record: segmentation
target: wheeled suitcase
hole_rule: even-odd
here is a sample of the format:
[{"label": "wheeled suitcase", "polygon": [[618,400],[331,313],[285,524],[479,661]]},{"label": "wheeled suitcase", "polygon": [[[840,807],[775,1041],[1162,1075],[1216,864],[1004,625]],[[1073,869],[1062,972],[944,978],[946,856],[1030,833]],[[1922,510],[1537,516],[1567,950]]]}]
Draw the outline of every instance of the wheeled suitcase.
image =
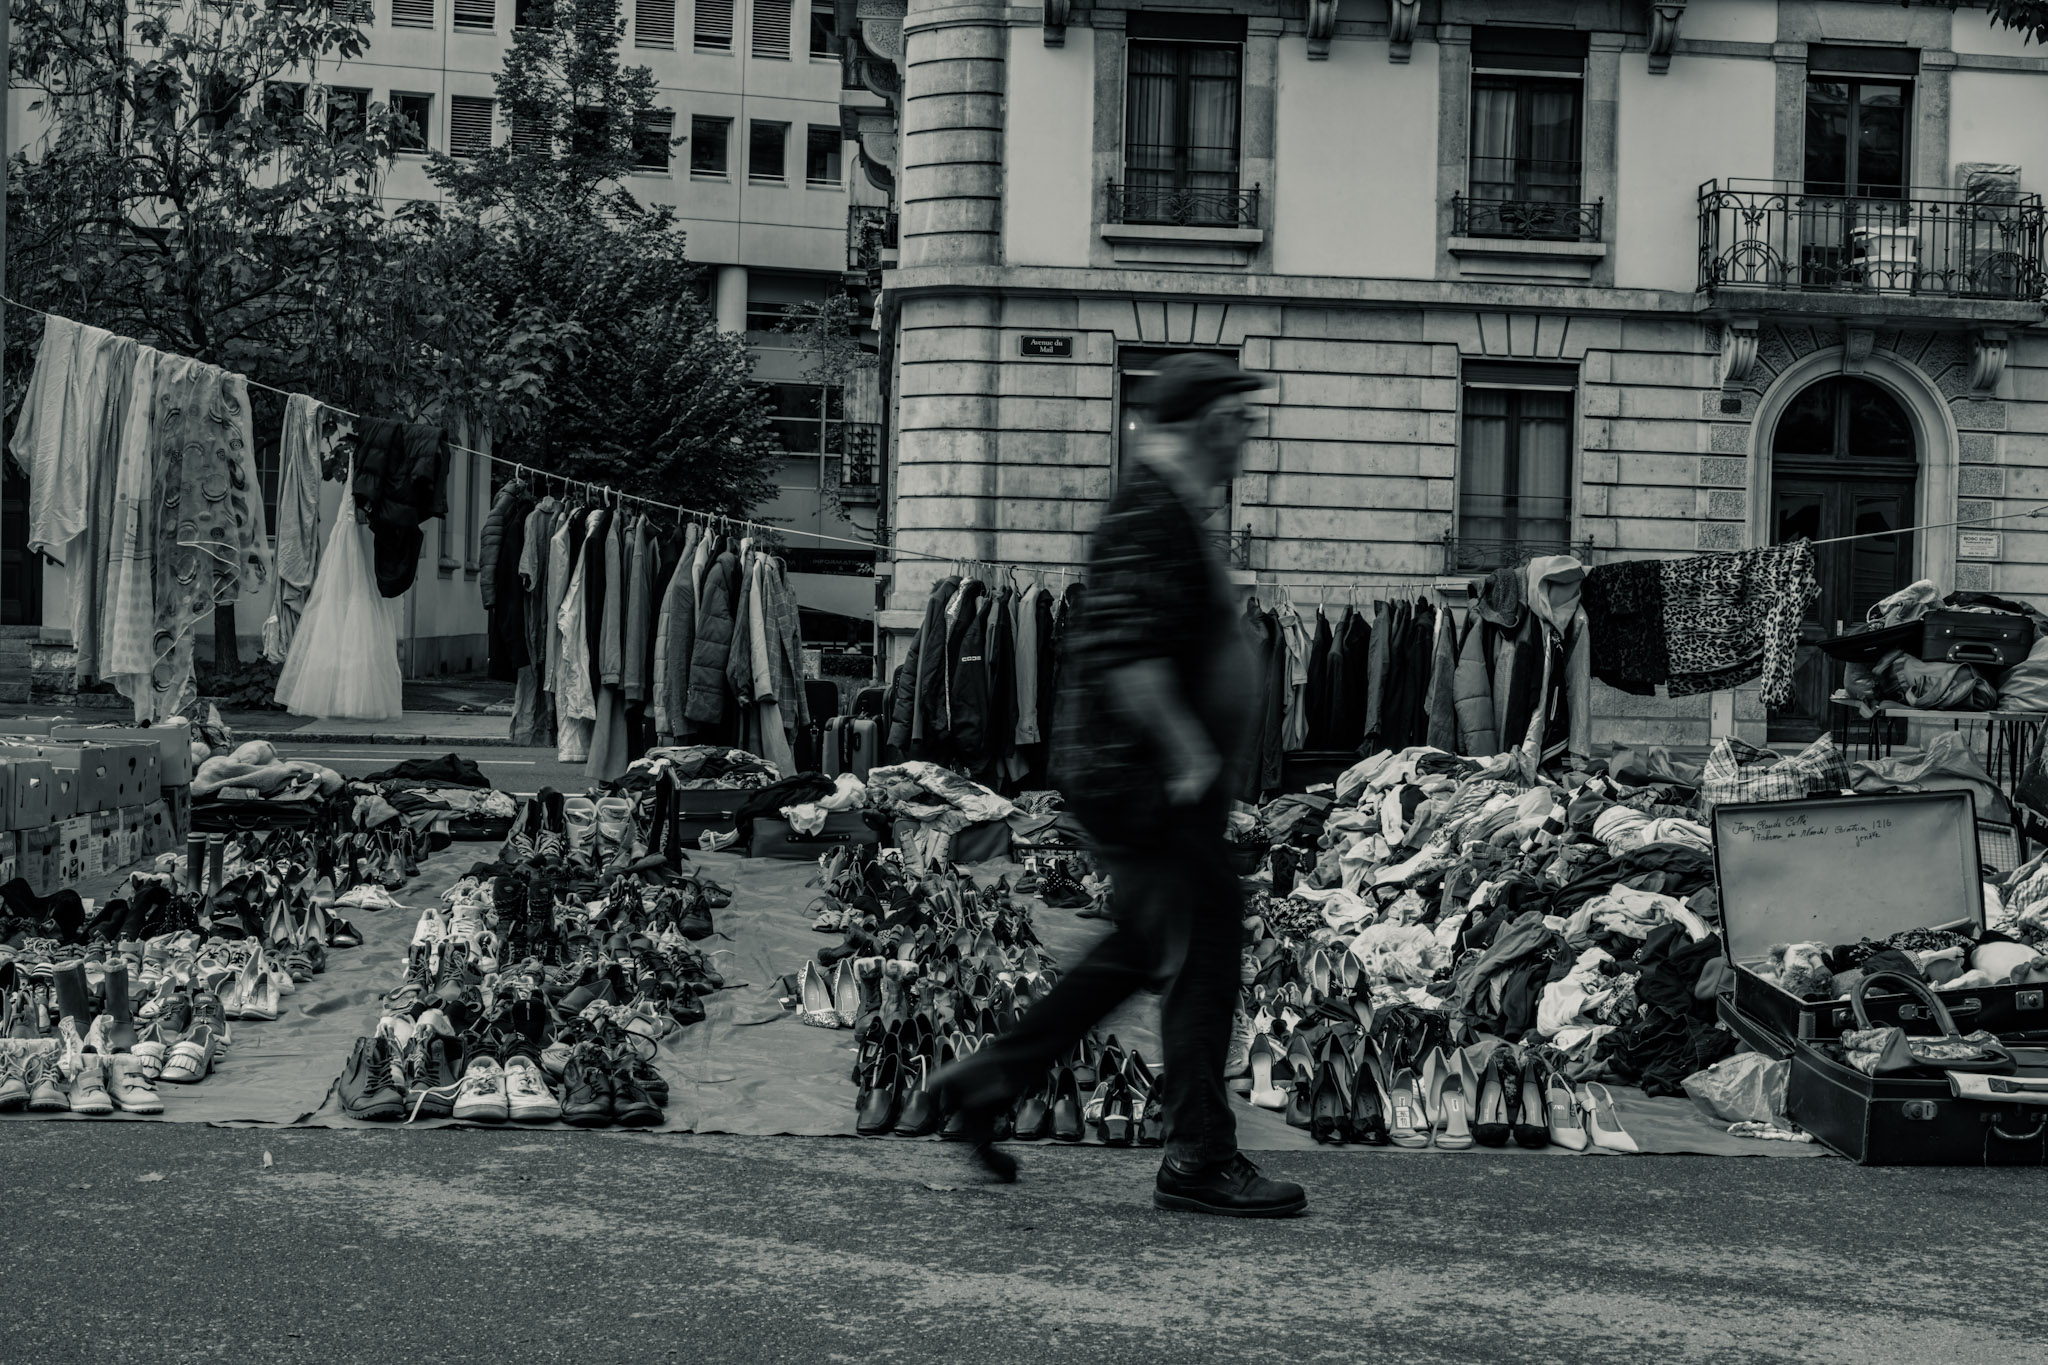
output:
[{"label": "wheeled suitcase", "polygon": [[827,724],[824,734],[824,775],[834,778],[849,774],[865,782],[876,760],[879,747],[879,728],[874,720],[863,717],[844,716],[834,718]]},{"label": "wheeled suitcase", "polygon": [[2018,613],[1950,610],[1933,610],[1920,620],[1921,634],[1916,655],[1926,662],[1966,664],[1997,669],[2007,668],[2026,660],[2035,640],[2033,623]]},{"label": "wheeled suitcase", "polygon": [[881,841],[880,833],[869,825],[860,811],[833,811],[827,813],[825,824],[817,834],[803,834],[781,817],[761,816],[754,819],[749,853],[752,857],[812,861],[829,848],[857,844],[878,845]]}]

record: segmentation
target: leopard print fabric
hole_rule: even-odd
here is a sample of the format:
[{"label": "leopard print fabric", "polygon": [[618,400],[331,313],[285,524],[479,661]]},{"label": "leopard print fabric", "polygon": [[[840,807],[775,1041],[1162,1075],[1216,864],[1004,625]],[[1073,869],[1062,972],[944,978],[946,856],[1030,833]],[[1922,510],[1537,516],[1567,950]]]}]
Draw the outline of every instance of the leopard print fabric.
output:
[{"label": "leopard print fabric", "polygon": [[1666,561],[1663,566],[1663,608],[1671,671],[1668,689],[1671,696],[1684,696],[1725,689],[1760,678],[1766,706],[1784,705],[1791,697],[1794,658],[1800,624],[1819,591],[1812,546],[1803,539],[1792,544]]}]

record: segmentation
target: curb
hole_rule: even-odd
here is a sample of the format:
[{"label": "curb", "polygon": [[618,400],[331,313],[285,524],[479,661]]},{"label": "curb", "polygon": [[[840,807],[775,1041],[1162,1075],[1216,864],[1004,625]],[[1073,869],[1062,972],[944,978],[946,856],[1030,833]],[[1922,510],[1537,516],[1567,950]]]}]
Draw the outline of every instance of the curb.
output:
[{"label": "curb", "polygon": [[289,743],[335,745],[447,747],[457,749],[468,747],[548,747],[544,746],[514,746],[508,736],[463,737],[408,734],[344,734],[290,730],[261,730],[237,726],[235,731],[239,739],[262,739],[275,745]]}]

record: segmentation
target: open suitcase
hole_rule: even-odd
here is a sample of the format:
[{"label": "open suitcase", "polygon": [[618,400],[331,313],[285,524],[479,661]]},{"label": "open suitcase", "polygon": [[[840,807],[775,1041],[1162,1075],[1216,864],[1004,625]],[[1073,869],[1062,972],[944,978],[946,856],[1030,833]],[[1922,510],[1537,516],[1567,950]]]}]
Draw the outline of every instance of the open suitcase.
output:
[{"label": "open suitcase", "polygon": [[[1825,1145],[1859,1163],[1881,1165],[2048,1165],[2048,1108],[1963,1099],[1944,1076],[1870,1076],[1841,1060],[1836,1041],[1857,1023],[1847,1000],[1807,1002],[1787,993],[1755,970],[1774,943],[1851,943],[1916,927],[1981,928],[1984,914],[1972,796],[1966,791],[1949,791],[1720,806],[1713,816],[1724,947],[1732,966],[1733,986],[1717,1003],[1721,1019],[1745,1044],[1768,1057],[1791,1060],[1786,1114]],[[1964,1031],[1984,1028],[2013,1042],[2048,1024],[2034,996],[2041,988],[2006,986],[1936,992]],[[1872,994],[1865,1002],[1871,1020],[1923,1033],[1925,1009],[1907,994]],[[2048,1049],[2017,1048],[2023,1070],[2048,1075]]]},{"label": "open suitcase", "polygon": [[[1802,1002],[1753,970],[1774,944],[1815,940],[1834,945],[1876,939],[1919,926],[1975,933],[1984,927],[1984,902],[1973,797],[1965,790],[1723,805],[1712,815],[1725,949],[1734,968],[1733,1004],[1739,1011],[1787,1038],[1834,1039],[1853,1025],[1847,1001]],[[1937,991],[1964,1030],[1982,1028],[2012,1042],[2048,1038],[2048,986],[2038,983]],[[1883,995],[1868,1001],[1874,1023],[1911,1023],[1917,1009],[1905,995]]]}]

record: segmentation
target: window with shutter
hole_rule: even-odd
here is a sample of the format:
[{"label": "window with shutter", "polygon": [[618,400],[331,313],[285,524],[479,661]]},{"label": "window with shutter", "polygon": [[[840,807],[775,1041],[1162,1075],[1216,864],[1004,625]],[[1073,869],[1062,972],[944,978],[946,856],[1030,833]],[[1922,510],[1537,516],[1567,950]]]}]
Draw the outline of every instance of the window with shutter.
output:
[{"label": "window with shutter", "polygon": [[392,0],[391,22],[395,26],[434,28],[434,0]]},{"label": "window with shutter", "polygon": [[734,0],[695,0],[694,15],[694,46],[700,50],[730,51],[733,44],[734,22]]},{"label": "window with shutter", "polygon": [[669,170],[675,115],[669,111],[651,111],[636,116],[634,131],[634,164],[637,169],[664,172]]},{"label": "window with shutter", "polygon": [[637,0],[634,16],[634,31],[635,45],[641,47],[672,48],[675,40],[675,0]]},{"label": "window with shutter", "polygon": [[460,31],[492,31],[495,26],[495,16],[496,0],[453,0],[453,27]]},{"label": "window with shutter", "polygon": [[750,53],[756,58],[785,60],[790,57],[792,30],[792,0],[754,0]]},{"label": "window with shutter", "polygon": [[494,101],[489,98],[457,95],[450,98],[450,153],[457,158],[475,158],[487,152],[493,144],[493,117]]},{"label": "window with shutter", "polygon": [[544,154],[550,150],[550,138],[546,129],[540,122],[529,117],[514,116],[512,120],[511,144],[515,149],[524,152],[538,152]]}]

